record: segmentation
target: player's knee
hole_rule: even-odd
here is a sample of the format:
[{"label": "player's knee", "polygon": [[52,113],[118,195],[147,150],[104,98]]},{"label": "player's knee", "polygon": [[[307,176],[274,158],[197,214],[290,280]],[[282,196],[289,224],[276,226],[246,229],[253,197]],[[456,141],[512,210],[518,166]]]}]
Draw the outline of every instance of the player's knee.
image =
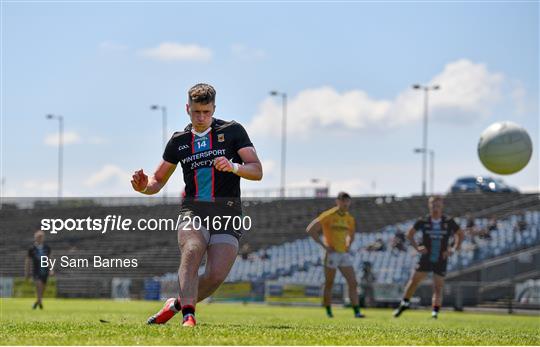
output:
[{"label": "player's knee", "polygon": [[204,247],[198,244],[193,242],[188,242],[190,243],[186,243],[182,244],[181,250],[181,254],[188,258],[191,258],[199,256],[204,252]]}]

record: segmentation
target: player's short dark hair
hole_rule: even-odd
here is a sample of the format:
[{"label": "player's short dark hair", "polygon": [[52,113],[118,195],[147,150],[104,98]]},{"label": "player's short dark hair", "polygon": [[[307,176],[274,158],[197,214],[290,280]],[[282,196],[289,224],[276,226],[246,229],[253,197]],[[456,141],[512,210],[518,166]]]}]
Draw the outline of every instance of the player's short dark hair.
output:
[{"label": "player's short dark hair", "polygon": [[199,83],[190,88],[188,92],[188,96],[189,104],[196,103],[207,104],[211,103],[215,103],[216,92],[213,86],[203,83]]},{"label": "player's short dark hair", "polygon": [[343,191],[338,193],[337,198],[339,200],[351,199],[351,197],[347,192],[343,192]]}]

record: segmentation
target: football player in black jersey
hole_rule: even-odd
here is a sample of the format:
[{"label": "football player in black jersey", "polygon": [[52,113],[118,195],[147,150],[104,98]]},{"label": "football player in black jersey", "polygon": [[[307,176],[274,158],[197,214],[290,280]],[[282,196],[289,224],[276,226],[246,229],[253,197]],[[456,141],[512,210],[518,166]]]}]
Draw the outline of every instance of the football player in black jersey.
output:
[{"label": "football player in black jersey", "polygon": [[[167,145],[161,162],[153,175],[147,176],[142,169],[135,172],[131,182],[135,191],[150,195],[159,192],[180,163],[182,168],[185,187],[181,211],[182,219],[187,221],[181,225],[178,231],[178,239],[181,255],[178,273],[180,292],[178,297],[168,299],[162,309],[148,320],[148,324],[164,324],[181,310],[183,317],[183,326],[195,326],[195,307],[196,303],[211,295],[226,278],[236,258],[238,250],[238,241],[243,231],[226,222],[226,218],[241,216],[240,191],[240,178],[251,180],[262,180],[262,167],[254,147],[242,125],[234,121],[225,121],[213,118],[215,107],[215,89],[207,84],[198,84],[189,89],[186,110],[192,122],[182,131],[174,133]],[[208,217],[212,221],[223,217],[219,224],[210,223],[210,231],[189,221],[196,217],[203,219]],[[207,256],[205,273],[198,277],[198,270],[205,252]]]},{"label": "football player in black jersey", "polygon": [[[428,216],[418,219],[414,225],[407,233],[407,238],[416,251],[421,254],[420,258],[415,270],[406,286],[404,296],[399,306],[394,312],[394,317],[399,317],[403,311],[409,308],[410,304],[410,300],[420,282],[424,279],[429,272],[433,272],[432,318],[437,318],[442,302],[442,293],[448,258],[454,253],[459,251],[464,236],[463,232],[453,218],[447,216],[443,214],[443,199],[439,196],[433,196],[428,199],[429,210],[430,212]],[[422,242],[419,246],[414,239],[414,234],[418,231],[422,232]],[[453,246],[449,243],[453,237]]]},{"label": "football player in black jersey", "polygon": [[34,309],[38,308],[43,309],[42,300],[48,278],[52,271],[50,272],[48,267],[41,267],[41,256],[50,257],[51,253],[51,248],[44,242],[45,238],[45,233],[41,230],[39,230],[34,233],[34,244],[29,248],[25,262],[25,278],[29,280],[30,266],[32,269],[32,273],[36,289],[37,300],[32,307]]}]

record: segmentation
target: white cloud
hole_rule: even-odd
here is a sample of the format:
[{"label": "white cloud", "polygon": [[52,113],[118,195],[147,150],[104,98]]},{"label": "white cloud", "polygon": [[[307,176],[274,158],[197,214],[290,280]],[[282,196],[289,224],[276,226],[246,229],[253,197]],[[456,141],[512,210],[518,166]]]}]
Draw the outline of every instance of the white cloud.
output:
[{"label": "white cloud", "polygon": [[120,168],[114,165],[109,164],[104,166],[97,172],[92,175],[84,181],[84,185],[90,187],[95,187],[99,185],[113,181],[119,181],[125,183],[125,185],[129,185],[131,175],[124,171]]},{"label": "white cloud", "polygon": [[258,60],[262,59],[266,57],[266,53],[261,49],[254,48],[248,47],[242,44],[235,44],[231,45],[231,50],[232,54],[238,58],[245,60]]},{"label": "white cloud", "polygon": [[[63,144],[66,145],[72,144],[79,143],[81,142],[81,138],[79,134],[75,132],[71,131],[67,132],[64,132],[63,137]],[[59,140],[59,135],[60,134],[56,133],[55,134],[51,134],[46,136],[44,140],[44,144],[51,146],[58,146]]]},{"label": "white cloud", "polygon": [[[401,92],[393,99],[377,99],[370,97],[364,90],[352,90],[341,93],[329,86],[303,90],[288,102],[288,128],[290,133],[301,134],[315,127],[342,127],[353,130],[377,127],[382,128],[392,126],[398,126],[420,120],[423,114],[423,93],[409,87]],[[485,65],[462,59],[446,65],[441,73],[433,77],[428,85],[439,84],[441,89],[431,93],[429,101],[430,118],[465,124],[473,122],[477,118],[486,118],[500,99],[504,77],[499,73],[490,72]],[[258,112],[248,126],[251,132],[262,134],[269,134],[268,124],[275,123],[276,118],[281,116],[281,102],[275,98],[268,97],[260,104]],[[270,135],[279,134],[280,127],[270,127],[275,132]]]},{"label": "white cloud", "polygon": [[143,50],[140,53],[141,55],[151,59],[162,61],[201,61],[205,62],[210,61],[212,57],[212,53],[211,49],[194,44],[182,44],[169,42],[165,42],[160,44],[156,47]]},{"label": "white cloud", "polygon": [[433,114],[436,116],[436,111],[441,117],[445,112],[451,118],[453,113],[462,120],[463,116],[478,115],[486,117],[493,107],[501,98],[504,76],[499,73],[491,73],[484,64],[476,64],[468,60],[462,59],[447,65],[442,73],[433,78],[430,84],[437,84],[441,85],[441,90],[437,91],[438,95],[432,97]]}]

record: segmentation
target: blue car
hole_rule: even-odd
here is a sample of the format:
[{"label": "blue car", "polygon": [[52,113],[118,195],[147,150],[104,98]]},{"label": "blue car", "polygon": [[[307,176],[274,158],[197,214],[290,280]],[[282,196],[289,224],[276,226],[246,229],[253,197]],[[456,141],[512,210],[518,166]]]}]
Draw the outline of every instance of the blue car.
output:
[{"label": "blue car", "polygon": [[520,193],[517,189],[506,184],[500,179],[495,179],[491,177],[485,176],[468,176],[459,178],[456,181],[451,187],[450,191],[453,193],[462,192],[499,192],[516,193]]}]

